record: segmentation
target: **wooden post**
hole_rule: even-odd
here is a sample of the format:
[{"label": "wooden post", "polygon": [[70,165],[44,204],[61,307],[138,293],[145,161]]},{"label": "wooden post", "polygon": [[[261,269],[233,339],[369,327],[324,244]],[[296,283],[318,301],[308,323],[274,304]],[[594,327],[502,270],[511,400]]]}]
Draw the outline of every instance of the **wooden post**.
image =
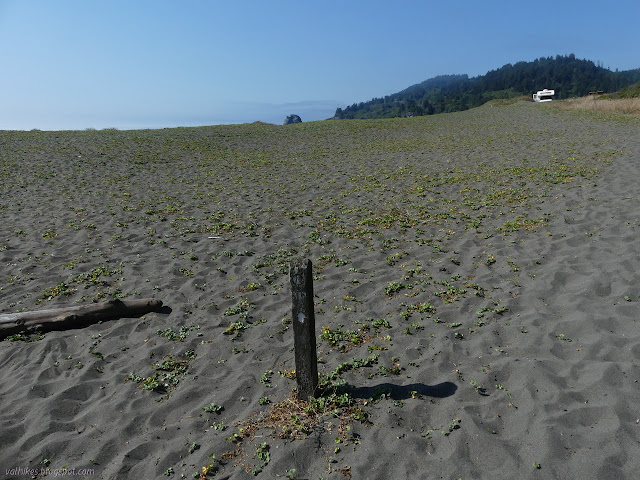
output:
[{"label": "wooden post", "polygon": [[313,291],[312,261],[308,260],[296,260],[291,263],[290,273],[292,292],[292,307],[294,338],[296,375],[297,383],[297,393],[298,399],[307,401],[316,394],[318,383],[317,361]]}]

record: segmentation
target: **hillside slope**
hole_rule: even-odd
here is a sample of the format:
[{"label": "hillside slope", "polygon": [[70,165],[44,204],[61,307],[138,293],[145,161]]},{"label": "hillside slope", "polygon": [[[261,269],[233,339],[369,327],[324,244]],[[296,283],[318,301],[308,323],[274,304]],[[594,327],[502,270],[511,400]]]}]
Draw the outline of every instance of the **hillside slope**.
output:
[{"label": "hillside slope", "polygon": [[432,78],[391,95],[337,109],[335,115],[336,119],[373,118],[385,118],[426,115],[464,110],[475,107],[496,98],[510,98],[529,94],[547,87],[555,89],[557,99],[587,95],[590,91],[599,90],[607,92],[618,91],[640,80],[640,69],[618,72],[614,72],[591,61],[578,59],[572,54],[567,56],[560,56],[537,59],[531,62],[521,62],[505,65],[482,76],[470,78],[466,75],[445,75]]}]

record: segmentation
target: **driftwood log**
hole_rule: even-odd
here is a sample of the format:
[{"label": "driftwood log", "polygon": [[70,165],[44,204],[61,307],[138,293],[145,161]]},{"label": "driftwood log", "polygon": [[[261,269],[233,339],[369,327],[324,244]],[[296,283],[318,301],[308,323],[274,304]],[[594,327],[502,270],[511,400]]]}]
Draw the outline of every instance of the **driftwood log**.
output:
[{"label": "driftwood log", "polygon": [[84,327],[105,320],[110,320],[125,317],[137,317],[150,312],[159,312],[162,308],[163,304],[161,300],[146,298],[148,299],[126,300],[117,299],[90,305],[6,314],[0,314],[0,340],[17,333],[32,333],[36,331],[41,332]]}]

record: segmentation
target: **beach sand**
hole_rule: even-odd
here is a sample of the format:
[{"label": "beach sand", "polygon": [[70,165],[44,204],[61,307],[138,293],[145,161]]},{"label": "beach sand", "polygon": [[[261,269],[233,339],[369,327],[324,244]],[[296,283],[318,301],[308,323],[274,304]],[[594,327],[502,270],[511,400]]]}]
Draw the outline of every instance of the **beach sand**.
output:
[{"label": "beach sand", "polygon": [[[520,104],[428,117],[374,121],[326,121],[285,126],[247,125],[136,131],[0,132],[0,313],[72,306],[119,297],[161,299],[166,311],[31,337],[0,342],[0,478],[53,478],[66,468],[67,477],[92,479],[211,478],[385,479],[390,478],[473,479],[634,479],[640,470],[640,246],[640,121],[637,117],[558,110],[551,105]],[[312,410],[296,400],[289,262],[296,257],[313,260],[319,371],[327,389]]]}]

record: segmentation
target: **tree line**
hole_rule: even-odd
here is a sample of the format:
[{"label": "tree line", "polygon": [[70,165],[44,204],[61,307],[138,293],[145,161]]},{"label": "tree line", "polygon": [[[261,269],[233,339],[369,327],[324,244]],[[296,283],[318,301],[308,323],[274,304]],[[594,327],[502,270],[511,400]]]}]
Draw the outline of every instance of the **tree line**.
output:
[{"label": "tree line", "polygon": [[526,95],[531,97],[532,93],[545,88],[555,89],[555,99],[584,96],[593,91],[616,92],[640,80],[640,68],[626,71],[613,71],[589,60],[577,59],[573,53],[567,56],[543,57],[530,62],[519,62],[505,65],[484,75],[470,78],[466,75],[445,75],[432,78],[391,95],[337,109],[334,118],[340,119],[367,118],[385,118],[428,115],[464,110],[479,106],[493,99],[504,99]]}]

